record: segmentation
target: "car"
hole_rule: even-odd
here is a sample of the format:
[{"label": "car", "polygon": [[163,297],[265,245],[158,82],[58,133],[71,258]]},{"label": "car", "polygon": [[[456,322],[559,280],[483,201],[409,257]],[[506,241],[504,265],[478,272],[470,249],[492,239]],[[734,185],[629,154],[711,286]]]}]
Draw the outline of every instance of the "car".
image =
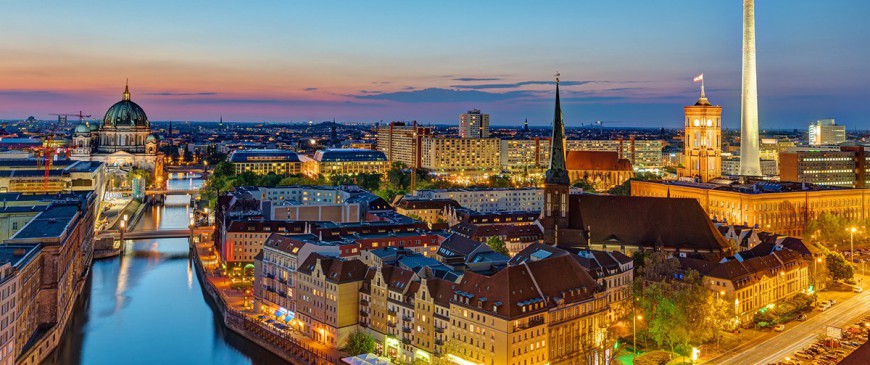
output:
[{"label": "car", "polygon": [[795,318],[799,321],[806,321],[808,318],[806,314],[801,314]]},{"label": "car", "polygon": [[774,330],[777,332],[783,332],[785,329],[785,325],[783,324],[779,324],[774,327]]},{"label": "car", "polygon": [[852,291],[855,293],[859,293],[863,292],[863,288],[859,286],[856,286],[852,288]]},{"label": "car", "polygon": [[825,311],[831,306],[825,305],[821,305],[818,307],[819,311]]},{"label": "car", "polygon": [[833,300],[828,300],[828,302],[832,307],[835,303],[836,305],[836,300],[835,300],[831,299]]}]

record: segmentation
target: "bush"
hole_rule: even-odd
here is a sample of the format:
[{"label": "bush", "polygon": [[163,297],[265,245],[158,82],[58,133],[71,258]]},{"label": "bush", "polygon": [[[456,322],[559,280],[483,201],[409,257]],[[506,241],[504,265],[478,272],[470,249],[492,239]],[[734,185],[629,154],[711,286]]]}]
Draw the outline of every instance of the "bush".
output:
[{"label": "bush", "polygon": [[670,353],[665,351],[652,351],[639,355],[634,361],[634,365],[663,365],[670,361],[672,358]]},{"label": "bush", "polygon": [[845,283],[851,285],[856,285],[857,283],[855,279],[853,278],[849,278],[845,280]]}]

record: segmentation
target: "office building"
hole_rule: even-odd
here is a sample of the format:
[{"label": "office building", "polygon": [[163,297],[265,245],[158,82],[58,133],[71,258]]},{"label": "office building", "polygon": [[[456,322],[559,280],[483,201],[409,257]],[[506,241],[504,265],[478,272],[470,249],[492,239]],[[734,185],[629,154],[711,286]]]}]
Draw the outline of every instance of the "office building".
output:
[{"label": "office building", "polygon": [[474,109],[460,115],[459,134],[461,138],[488,138],[490,134],[489,128],[490,124],[490,114],[482,114],[479,109]]},{"label": "office building", "polygon": [[295,152],[287,150],[267,149],[253,149],[251,150],[238,150],[231,153],[228,160],[234,167],[237,174],[249,171],[259,175],[264,175],[270,173],[285,175],[298,174],[302,172],[302,160]]},{"label": "office building", "polygon": [[358,174],[385,174],[389,168],[389,163],[384,152],[367,149],[329,149],[316,152],[312,160],[311,169],[305,174],[314,177],[323,176],[327,179],[334,175],[341,175],[354,176]]},{"label": "office building", "polygon": [[870,198],[870,194],[863,189],[846,189],[805,183],[750,180],[744,183],[724,179],[711,183],[631,181],[631,196],[673,198],[691,198],[697,201],[710,219],[751,226],[757,225],[767,231],[779,234],[799,237],[803,235],[807,222],[826,212],[852,219],[865,219],[870,211],[865,203]]},{"label": "office building", "polygon": [[[723,153],[720,162],[721,177],[735,177],[739,176],[739,169],[741,158],[742,157],[733,155],[730,153]],[[777,162],[774,160],[760,159],[760,165],[762,173],[762,176],[772,177],[777,175]]]},{"label": "office building", "polygon": [[784,181],[806,182],[826,186],[834,186],[850,188],[866,188],[867,162],[868,157],[864,146],[841,146],[839,147],[794,148],[780,154],[780,177]]},{"label": "office building", "polygon": [[429,127],[418,126],[415,120],[410,126],[403,122],[393,122],[388,125],[379,127],[377,137],[377,149],[383,152],[391,164],[395,162],[400,162],[409,167],[417,168],[421,167],[421,139],[427,136],[431,136],[433,130]]},{"label": "office building", "polygon": [[822,119],[810,124],[808,131],[808,141],[810,146],[837,145],[846,141],[846,133],[845,126],[837,125],[834,119]]}]

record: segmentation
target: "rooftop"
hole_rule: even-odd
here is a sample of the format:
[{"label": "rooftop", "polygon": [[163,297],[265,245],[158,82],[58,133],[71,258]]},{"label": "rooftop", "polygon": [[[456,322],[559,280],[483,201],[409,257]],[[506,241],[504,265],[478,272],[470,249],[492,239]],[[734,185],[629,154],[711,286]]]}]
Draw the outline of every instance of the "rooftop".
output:
[{"label": "rooftop", "polygon": [[287,150],[271,149],[253,149],[249,150],[239,150],[232,153],[229,158],[229,162],[235,163],[254,162],[300,162],[299,156],[295,152]]},{"label": "rooftop", "polygon": [[32,219],[10,239],[32,239],[55,238],[60,238],[63,234],[70,226],[77,216],[79,212],[79,206],[76,204],[52,204],[50,207]]},{"label": "rooftop", "polygon": [[362,149],[328,149],[326,150],[321,150],[316,152],[313,159],[320,162],[340,162],[363,161],[387,161],[386,155],[381,151]]}]

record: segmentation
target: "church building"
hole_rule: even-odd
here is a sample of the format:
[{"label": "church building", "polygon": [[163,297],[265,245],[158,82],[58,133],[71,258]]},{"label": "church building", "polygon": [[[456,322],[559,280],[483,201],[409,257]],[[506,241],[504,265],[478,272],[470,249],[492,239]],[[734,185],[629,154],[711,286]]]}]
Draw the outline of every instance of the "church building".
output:
[{"label": "church building", "polygon": [[101,125],[94,125],[82,124],[77,126],[73,135],[73,151],[70,159],[85,161],[99,161],[105,163],[109,173],[123,174],[134,168],[142,169],[152,172],[159,172],[163,170],[163,155],[158,150],[158,137],[151,133],[150,123],[145,112],[139,105],[132,101],[128,85],[123,94],[122,100],[116,103],[109,108],[104,117]]},{"label": "church building", "polygon": [[718,258],[725,257],[735,251],[718,230],[695,199],[634,197],[582,194],[569,194],[570,176],[566,166],[565,129],[559,95],[559,82],[557,78],[555,109],[549,167],[545,174],[544,205],[537,223],[544,233],[543,243],[567,249],[590,248],[607,251],[619,251],[628,255],[636,251],[663,250],[678,253],[708,254]]}]

